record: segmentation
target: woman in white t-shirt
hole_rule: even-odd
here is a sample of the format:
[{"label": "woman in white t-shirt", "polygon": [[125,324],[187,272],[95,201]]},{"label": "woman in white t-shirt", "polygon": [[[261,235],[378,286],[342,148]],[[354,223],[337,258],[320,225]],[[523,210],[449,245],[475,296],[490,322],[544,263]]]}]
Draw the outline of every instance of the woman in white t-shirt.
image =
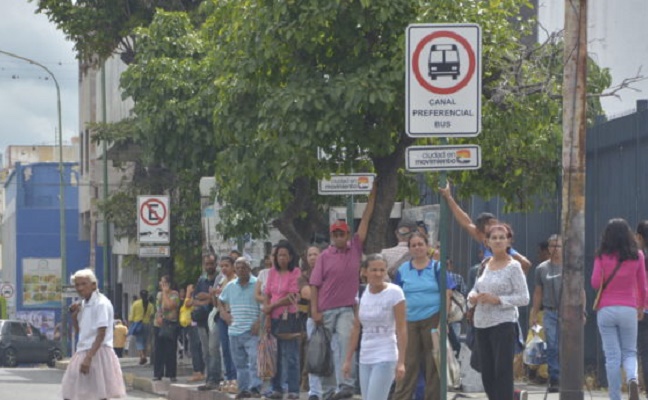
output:
[{"label": "woman in white t-shirt", "polygon": [[402,379],[405,373],[404,359],[407,345],[407,338],[405,297],[401,288],[395,284],[385,282],[387,275],[387,263],[381,254],[371,254],[363,264],[361,273],[366,277],[368,285],[361,298],[358,312],[357,312],[343,368],[343,373],[348,376],[351,372],[354,354],[358,346],[361,329],[362,335],[360,354],[360,386],[363,399],[374,400],[387,400],[392,381]]}]

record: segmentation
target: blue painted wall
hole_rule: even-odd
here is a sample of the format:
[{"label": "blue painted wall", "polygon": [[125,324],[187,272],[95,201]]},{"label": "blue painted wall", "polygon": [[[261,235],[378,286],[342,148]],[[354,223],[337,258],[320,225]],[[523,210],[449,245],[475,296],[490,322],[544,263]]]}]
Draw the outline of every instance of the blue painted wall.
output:
[{"label": "blue painted wall", "polygon": [[[23,265],[25,259],[34,259],[37,264],[39,259],[59,259],[61,255],[60,248],[60,205],[59,201],[60,179],[58,163],[37,163],[26,165],[18,165],[8,180],[15,180],[14,189],[7,193],[9,200],[16,198],[16,286],[17,292],[16,311],[55,311],[56,322],[60,321],[61,305],[59,301],[35,305],[25,304],[25,287]],[[63,285],[69,285],[69,277],[78,270],[87,267],[90,254],[89,242],[79,240],[78,181],[77,163],[64,163],[66,255],[67,266]],[[36,283],[28,283],[29,287],[27,292],[40,293],[45,296],[53,290],[41,281],[42,290],[34,290]],[[96,273],[99,278],[103,276],[102,247],[97,247],[97,264]]]}]

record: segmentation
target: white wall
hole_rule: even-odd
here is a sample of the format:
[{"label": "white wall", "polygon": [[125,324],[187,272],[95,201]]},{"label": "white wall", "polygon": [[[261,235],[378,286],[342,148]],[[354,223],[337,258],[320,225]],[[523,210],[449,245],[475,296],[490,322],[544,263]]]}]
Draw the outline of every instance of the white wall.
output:
[{"label": "white wall", "polygon": [[[613,86],[620,84],[624,79],[636,76],[641,68],[641,74],[648,77],[648,12],[648,0],[620,0],[614,1],[590,0],[588,10],[588,51],[591,57],[602,67],[609,68],[613,79]],[[621,97],[602,97],[602,105],[608,117],[612,117],[634,111],[636,107],[636,101],[640,99],[648,99],[648,79],[631,85],[641,92],[625,89],[617,94]],[[564,0],[539,0],[538,14],[540,23],[550,32],[562,30],[564,26]],[[547,36],[540,30],[540,42]]]}]

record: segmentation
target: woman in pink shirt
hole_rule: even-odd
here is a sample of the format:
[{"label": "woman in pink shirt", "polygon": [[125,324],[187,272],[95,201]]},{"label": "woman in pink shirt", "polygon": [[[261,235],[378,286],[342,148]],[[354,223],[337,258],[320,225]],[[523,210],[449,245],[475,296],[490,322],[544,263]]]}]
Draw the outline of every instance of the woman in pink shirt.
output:
[{"label": "woman in pink shirt", "polygon": [[[269,270],[268,278],[265,291],[264,312],[270,316],[272,333],[277,337],[278,343],[277,366],[276,373],[272,380],[272,387],[273,393],[265,397],[271,399],[283,399],[283,383],[286,382],[288,386],[288,394],[287,399],[299,399],[300,379],[299,342],[301,335],[301,323],[298,316],[297,303],[299,299],[299,288],[298,281],[301,275],[301,271],[298,267],[298,257],[290,243],[283,241],[276,246],[274,263],[274,267]],[[295,327],[296,333],[288,334],[278,332],[282,325]]]},{"label": "woman in pink shirt", "polygon": [[603,233],[602,240],[595,259],[591,282],[592,287],[598,291],[602,284],[604,288],[600,297],[597,314],[597,322],[602,341],[606,362],[609,400],[621,400],[621,385],[622,375],[619,366],[623,366],[628,382],[629,400],[639,400],[639,390],[637,380],[637,335],[638,327],[637,320],[643,319],[646,294],[646,278],[643,252],[639,250],[632,231],[624,219],[617,218],[609,221]]},{"label": "woman in pink shirt", "polygon": [[[638,334],[637,347],[639,359],[642,367],[644,387],[648,382],[648,318],[645,314],[648,310],[648,304],[644,303],[644,318],[638,322]],[[638,225],[636,231],[636,238],[640,249],[646,258],[648,251],[648,220],[642,220]],[[646,270],[648,270],[648,263],[646,263]],[[645,299],[648,303],[648,294]]]}]

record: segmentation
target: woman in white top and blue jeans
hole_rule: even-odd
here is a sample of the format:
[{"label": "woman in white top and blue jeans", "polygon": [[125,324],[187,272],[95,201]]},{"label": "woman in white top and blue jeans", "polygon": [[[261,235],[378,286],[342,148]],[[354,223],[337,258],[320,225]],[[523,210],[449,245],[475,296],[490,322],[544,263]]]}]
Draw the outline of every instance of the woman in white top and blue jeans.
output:
[{"label": "woman in white top and blue jeans", "polygon": [[366,277],[368,285],[360,301],[359,309],[356,314],[343,369],[344,376],[350,376],[354,354],[357,348],[362,328],[362,338],[360,354],[360,385],[362,398],[368,400],[387,400],[393,380],[402,380],[405,373],[404,361],[407,343],[406,313],[404,291],[398,286],[384,281],[387,276],[387,263],[381,254],[371,254],[363,264],[361,273]]},{"label": "woman in white top and blue jeans", "polygon": [[490,227],[486,234],[487,244],[493,255],[485,261],[479,271],[477,280],[467,299],[475,309],[473,321],[476,333],[476,341],[480,359],[483,385],[489,400],[513,400],[513,363],[518,315],[517,307],[529,304],[529,295],[524,273],[519,262],[509,254],[513,232],[507,225],[499,224]]}]

